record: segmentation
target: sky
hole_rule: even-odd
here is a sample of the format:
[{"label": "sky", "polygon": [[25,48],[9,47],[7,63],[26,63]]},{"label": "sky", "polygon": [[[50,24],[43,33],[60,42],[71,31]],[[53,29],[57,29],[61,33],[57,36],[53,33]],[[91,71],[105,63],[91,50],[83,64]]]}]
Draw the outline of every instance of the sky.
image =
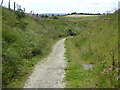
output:
[{"label": "sky", "polygon": [[[26,12],[30,13],[28,12],[33,11],[35,13],[70,13],[74,12],[81,13],[103,13],[112,12],[116,9],[118,8],[118,3],[120,0],[11,0],[11,8],[13,8],[13,2],[15,2],[19,4],[19,6],[20,4],[22,8],[26,8]],[[3,6],[8,7],[8,4],[9,0],[3,0]],[[2,0],[0,0],[1,3]]]}]

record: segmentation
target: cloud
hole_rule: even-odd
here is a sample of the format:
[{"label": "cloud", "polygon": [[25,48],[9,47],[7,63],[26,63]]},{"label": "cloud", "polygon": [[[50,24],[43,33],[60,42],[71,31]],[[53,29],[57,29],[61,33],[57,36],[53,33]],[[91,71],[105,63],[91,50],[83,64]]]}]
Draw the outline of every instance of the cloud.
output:
[{"label": "cloud", "polygon": [[[77,12],[81,11],[82,12],[86,12],[97,13],[101,12],[99,13],[103,13],[109,10],[110,11],[111,11],[116,8],[118,8],[118,1],[120,0],[88,0],[90,1],[86,0],[83,0],[82,4],[76,8]],[[78,9],[77,10],[77,8],[78,8]]]},{"label": "cloud", "polygon": [[[100,12],[102,13],[108,11],[106,10],[111,10],[115,8],[118,8],[118,1],[120,0],[11,0],[11,5],[13,9],[13,2],[15,2],[22,6],[24,8],[26,8],[27,12],[33,11],[37,13],[37,12],[40,13],[56,13],[54,12],[59,13],[68,13],[76,11],[77,12],[95,12],[93,13],[97,12],[96,13]],[[7,7],[8,5],[8,1],[10,0],[4,0],[4,4],[3,5]]]}]

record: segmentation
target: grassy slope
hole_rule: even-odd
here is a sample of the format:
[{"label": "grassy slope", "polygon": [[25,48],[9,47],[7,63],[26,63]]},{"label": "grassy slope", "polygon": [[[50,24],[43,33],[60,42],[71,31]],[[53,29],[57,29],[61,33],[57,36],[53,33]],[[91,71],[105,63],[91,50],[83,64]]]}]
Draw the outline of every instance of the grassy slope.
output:
[{"label": "grassy slope", "polygon": [[[117,77],[118,73],[117,67],[118,63],[118,22],[117,13],[115,14],[109,15],[105,15],[101,17],[97,20],[93,21],[88,24],[86,29],[84,30],[78,35],[73,38],[69,39],[65,42],[67,50],[66,55],[66,57],[68,61],[68,67],[66,67],[67,75],[66,73],[67,86],[65,87],[72,87],[77,88],[75,87],[82,88],[110,88],[117,87],[118,85]],[[93,69],[89,70],[84,70],[84,67],[83,69],[82,64],[93,64]],[[106,18],[110,20],[104,20]]]},{"label": "grassy slope", "polygon": [[40,20],[37,20],[29,16],[24,16],[24,14],[16,12],[11,11],[7,11],[9,10],[5,8],[2,8],[2,12],[1,11],[0,14],[2,13],[2,19],[3,19],[2,26],[2,46],[3,44],[2,56],[3,66],[2,64],[3,72],[2,71],[3,78],[2,76],[3,87],[12,88],[18,88],[22,87],[25,81],[32,70],[32,67],[45,56],[49,53],[54,42],[63,37],[68,36],[71,34],[76,34],[80,32],[80,28],[79,25],[74,22],[64,18],[56,19],[44,18]]}]

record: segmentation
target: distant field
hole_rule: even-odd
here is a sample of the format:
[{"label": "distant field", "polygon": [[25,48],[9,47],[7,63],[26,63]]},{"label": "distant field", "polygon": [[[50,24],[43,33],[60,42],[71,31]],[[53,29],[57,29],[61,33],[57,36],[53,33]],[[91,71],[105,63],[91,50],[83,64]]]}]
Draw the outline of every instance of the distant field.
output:
[{"label": "distant field", "polygon": [[83,17],[94,16],[100,16],[98,15],[68,15],[64,17]]}]

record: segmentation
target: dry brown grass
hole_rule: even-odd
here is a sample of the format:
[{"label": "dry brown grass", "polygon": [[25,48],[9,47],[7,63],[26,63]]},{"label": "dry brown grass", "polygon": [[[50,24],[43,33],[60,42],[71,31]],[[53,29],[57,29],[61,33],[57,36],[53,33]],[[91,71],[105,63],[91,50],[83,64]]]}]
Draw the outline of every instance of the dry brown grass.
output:
[{"label": "dry brown grass", "polygon": [[97,15],[68,15],[64,17],[83,17],[94,16],[99,16]]}]

